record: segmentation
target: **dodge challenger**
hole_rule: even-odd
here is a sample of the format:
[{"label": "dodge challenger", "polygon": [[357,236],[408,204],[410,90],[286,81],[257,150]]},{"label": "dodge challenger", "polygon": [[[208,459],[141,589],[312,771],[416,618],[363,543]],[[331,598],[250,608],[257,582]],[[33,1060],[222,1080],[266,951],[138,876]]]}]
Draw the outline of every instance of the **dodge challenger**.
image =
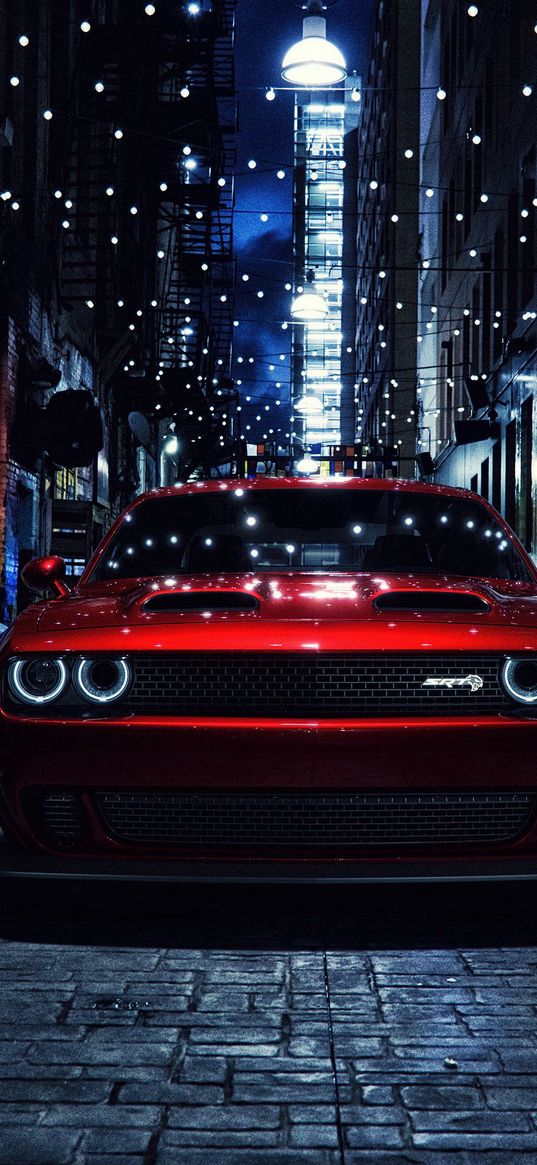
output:
[{"label": "dodge challenger", "polygon": [[24,610],[0,641],[0,819],[5,837],[0,864],[6,874],[174,880],[393,880],[537,878],[537,570],[501,516],[485,500],[465,490],[402,480],[261,478],[216,480],[155,490],[135,499],[106,535],[72,590],[61,558],[38,558],[24,568],[24,583],[41,597]]}]

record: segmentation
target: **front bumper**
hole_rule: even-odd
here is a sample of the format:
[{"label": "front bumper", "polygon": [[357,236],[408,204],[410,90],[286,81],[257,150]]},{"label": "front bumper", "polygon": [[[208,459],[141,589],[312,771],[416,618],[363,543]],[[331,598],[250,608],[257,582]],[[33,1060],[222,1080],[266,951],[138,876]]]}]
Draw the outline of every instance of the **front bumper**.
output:
[{"label": "front bumper", "polygon": [[500,716],[472,721],[466,719],[312,722],[232,720],[90,721],[66,723],[4,719],[5,745],[0,788],[3,820],[8,836],[28,854],[21,856],[9,849],[0,868],[12,876],[38,876],[100,877],[189,881],[316,882],[408,881],[534,877],[537,866],[537,826],[535,815],[523,836],[494,847],[434,847],[348,854],[344,857],[313,852],[247,854],[206,852],[197,855],[167,848],[120,842],[109,835],[96,818],[84,842],[61,852],[40,835],[26,809],[28,798],[41,789],[76,789],[91,796],[97,789],[131,789],[249,791],[394,791],[504,790],[537,792],[535,761],[537,722]]},{"label": "front bumper", "polygon": [[323,884],[399,884],[459,882],[490,882],[537,881],[537,859],[490,859],[411,862],[407,861],[315,862],[222,862],[154,861],[98,858],[85,859],[37,854],[20,850],[0,840],[0,879],[24,879],[65,880],[71,882],[160,883],[286,885]]}]

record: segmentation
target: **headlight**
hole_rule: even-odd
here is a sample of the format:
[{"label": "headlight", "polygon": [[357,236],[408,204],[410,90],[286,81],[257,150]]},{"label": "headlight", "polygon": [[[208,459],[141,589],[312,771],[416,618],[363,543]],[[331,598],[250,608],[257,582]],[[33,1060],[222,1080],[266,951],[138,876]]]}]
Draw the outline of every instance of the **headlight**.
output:
[{"label": "headlight", "polygon": [[112,660],[108,659],[80,659],[75,664],[72,675],[73,683],[79,694],[86,699],[96,703],[105,703],[119,700],[126,692],[132,682],[132,673],[129,664],[123,659]]},{"label": "headlight", "polygon": [[19,700],[32,704],[43,704],[55,700],[63,691],[67,682],[67,670],[63,660],[44,656],[39,658],[20,660],[13,660],[8,664],[7,678],[10,691]]},{"label": "headlight", "polygon": [[503,686],[507,694],[517,702],[526,705],[532,705],[537,704],[537,659],[520,658],[518,659],[507,659],[502,668],[501,677]]}]

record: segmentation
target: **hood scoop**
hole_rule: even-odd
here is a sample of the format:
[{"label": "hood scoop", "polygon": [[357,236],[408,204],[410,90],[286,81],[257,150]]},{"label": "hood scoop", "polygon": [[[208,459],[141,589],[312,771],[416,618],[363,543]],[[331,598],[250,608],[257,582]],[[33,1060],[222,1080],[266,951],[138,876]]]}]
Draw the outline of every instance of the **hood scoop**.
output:
[{"label": "hood scoop", "polygon": [[427,611],[465,613],[484,613],[491,610],[491,605],[484,599],[474,593],[431,591],[408,591],[383,593],[375,598],[373,606],[379,611]]},{"label": "hood scoop", "polygon": [[141,606],[142,613],[160,612],[175,613],[201,611],[225,611],[229,610],[250,611],[257,611],[259,607],[259,601],[254,595],[239,591],[187,591],[159,593],[147,599]]}]

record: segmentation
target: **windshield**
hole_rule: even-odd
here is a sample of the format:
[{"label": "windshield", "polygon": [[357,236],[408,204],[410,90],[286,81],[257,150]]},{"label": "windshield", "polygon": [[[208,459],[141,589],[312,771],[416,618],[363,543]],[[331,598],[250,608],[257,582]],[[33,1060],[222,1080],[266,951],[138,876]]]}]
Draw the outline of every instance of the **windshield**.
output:
[{"label": "windshield", "polygon": [[387,490],[314,489],[300,487],[286,490],[241,489],[149,499],[127,514],[89,581],[171,574],[290,570],[322,571],[439,573],[531,581],[531,576],[505,532],[477,501],[425,493]]}]

